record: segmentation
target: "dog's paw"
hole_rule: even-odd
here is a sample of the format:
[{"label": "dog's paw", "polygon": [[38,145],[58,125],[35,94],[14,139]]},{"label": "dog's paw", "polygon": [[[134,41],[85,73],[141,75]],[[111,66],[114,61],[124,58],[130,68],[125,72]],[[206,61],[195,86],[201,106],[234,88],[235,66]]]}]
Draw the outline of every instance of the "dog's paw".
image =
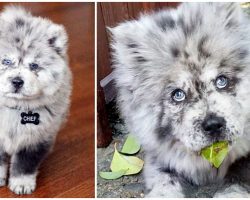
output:
[{"label": "dog's paw", "polygon": [[178,182],[174,185],[168,184],[162,184],[164,185],[159,184],[155,186],[154,187],[146,196],[146,198],[183,198],[185,197],[183,192],[182,191],[181,187]]},{"label": "dog's paw", "polygon": [[0,168],[0,187],[2,187],[6,185],[7,170],[7,165],[1,165]]},{"label": "dog's paw", "polygon": [[21,175],[23,176],[14,177],[10,177],[9,182],[9,186],[10,190],[14,192],[14,193],[19,195],[26,194],[30,194],[35,190],[36,186],[36,175]]},{"label": "dog's paw", "polygon": [[242,187],[238,185],[234,184],[236,185],[231,185],[231,186],[222,191],[217,192],[214,196],[214,198],[250,198],[250,194]]},{"label": "dog's paw", "polygon": [[6,179],[4,178],[0,178],[0,187],[2,187],[6,185]]},{"label": "dog's paw", "polygon": [[185,197],[184,194],[178,191],[172,191],[168,190],[162,191],[156,191],[154,190],[150,192],[146,195],[144,196],[147,198],[183,198]]}]

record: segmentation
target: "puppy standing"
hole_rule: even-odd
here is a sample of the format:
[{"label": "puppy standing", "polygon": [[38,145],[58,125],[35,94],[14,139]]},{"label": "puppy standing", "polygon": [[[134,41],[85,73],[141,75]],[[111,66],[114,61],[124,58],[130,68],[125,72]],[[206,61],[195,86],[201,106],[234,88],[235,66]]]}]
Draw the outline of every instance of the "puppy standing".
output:
[{"label": "puppy standing", "polygon": [[[250,123],[250,105],[249,101],[250,93],[250,34],[249,21],[243,14],[239,5],[232,3],[183,3],[178,8],[141,16],[139,20],[128,21],[112,29],[113,43],[114,72],[118,90],[118,100],[122,114],[125,119],[129,131],[137,135],[145,150],[146,156],[144,173],[147,189],[151,191],[148,196],[157,197],[181,197],[185,196],[183,185],[190,182],[198,186],[222,181],[226,174],[229,166],[236,160],[248,154],[250,150],[249,121]],[[211,166],[209,162],[203,159],[199,153],[201,149],[218,141],[228,141],[230,145],[230,152],[218,170]],[[234,185],[226,191],[227,195],[233,197],[250,195],[242,188]],[[223,192],[218,192],[215,196],[226,195]]]},{"label": "puppy standing", "polygon": [[29,194],[35,190],[37,171],[41,162],[49,152],[55,141],[57,133],[61,125],[65,120],[69,108],[71,89],[71,73],[68,66],[67,55],[67,35],[63,26],[55,24],[48,20],[39,17],[35,17],[18,7],[8,7],[2,13],[0,17],[0,114],[1,118],[0,123],[0,186],[4,186],[6,183],[8,167],[7,158],[9,154],[11,156],[10,175],[8,184],[10,189],[17,194]]}]

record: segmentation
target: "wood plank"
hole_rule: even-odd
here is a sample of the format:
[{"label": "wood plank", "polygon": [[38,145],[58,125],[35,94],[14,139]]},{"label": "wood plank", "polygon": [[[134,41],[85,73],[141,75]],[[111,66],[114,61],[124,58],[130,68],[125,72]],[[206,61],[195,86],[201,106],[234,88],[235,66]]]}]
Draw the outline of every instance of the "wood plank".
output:
[{"label": "wood plank", "polygon": [[129,15],[128,10],[127,3],[123,2],[117,2],[113,3],[99,3],[101,4],[102,12],[104,20],[106,26],[108,26],[112,27],[118,25],[118,23],[123,21],[129,19]]},{"label": "wood plank", "polygon": [[97,4],[97,41],[98,45],[97,54],[97,64],[98,66],[97,75],[97,123],[98,121],[97,128],[97,146],[100,147],[105,147],[111,142],[112,138],[112,133],[109,124],[105,107],[105,101],[103,89],[100,85],[100,81],[108,74],[112,71],[111,67],[110,66],[109,46],[108,35],[107,35],[105,23],[103,15],[102,10],[101,4]]}]

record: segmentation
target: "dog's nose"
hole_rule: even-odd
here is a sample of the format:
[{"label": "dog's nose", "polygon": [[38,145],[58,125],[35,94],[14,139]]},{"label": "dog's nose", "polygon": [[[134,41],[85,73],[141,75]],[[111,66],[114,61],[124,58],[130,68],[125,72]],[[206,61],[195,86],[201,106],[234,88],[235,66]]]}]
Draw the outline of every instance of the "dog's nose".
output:
[{"label": "dog's nose", "polygon": [[12,85],[16,88],[14,89],[19,89],[23,86],[24,82],[20,77],[14,77],[16,78],[12,79]]},{"label": "dog's nose", "polygon": [[223,117],[219,117],[214,114],[209,114],[209,116],[208,114],[202,124],[202,128],[207,132],[210,134],[217,134],[221,133],[221,132],[225,126],[226,123],[224,118]]}]

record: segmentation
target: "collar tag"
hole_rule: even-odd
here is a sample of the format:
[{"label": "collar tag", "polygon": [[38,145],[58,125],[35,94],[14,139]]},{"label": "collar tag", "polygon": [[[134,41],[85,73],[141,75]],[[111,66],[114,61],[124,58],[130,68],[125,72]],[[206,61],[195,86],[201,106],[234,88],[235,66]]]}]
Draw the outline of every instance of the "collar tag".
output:
[{"label": "collar tag", "polygon": [[22,120],[21,118],[21,124],[32,123],[36,125],[38,125],[40,123],[39,119],[40,115],[37,113],[32,113],[30,110],[28,113],[22,112],[21,115]]}]

